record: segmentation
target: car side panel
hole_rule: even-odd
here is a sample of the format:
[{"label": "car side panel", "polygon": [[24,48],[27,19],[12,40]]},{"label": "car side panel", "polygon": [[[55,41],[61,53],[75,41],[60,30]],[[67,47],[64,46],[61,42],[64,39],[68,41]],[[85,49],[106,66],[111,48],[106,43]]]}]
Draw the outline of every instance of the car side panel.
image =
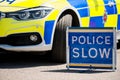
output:
[{"label": "car side panel", "polygon": [[116,1],[117,12],[118,22],[117,20],[118,25],[117,23],[117,29],[120,30],[120,0],[114,0]]},{"label": "car side panel", "polygon": [[[120,10],[118,9],[120,6],[118,5],[119,4],[115,5],[115,0],[68,0],[70,4],[78,10],[80,17],[80,18],[82,25],[80,26],[85,27],[115,27],[119,26],[119,15],[118,15],[120,12],[119,12]],[[107,20],[108,21],[104,22],[103,18],[106,11],[107,15]],[[114,2],[114,5],[112,6],[109,5],[109,2],[112,1]],[[119,3],[119,0],[116,0],[116,2]]]}]

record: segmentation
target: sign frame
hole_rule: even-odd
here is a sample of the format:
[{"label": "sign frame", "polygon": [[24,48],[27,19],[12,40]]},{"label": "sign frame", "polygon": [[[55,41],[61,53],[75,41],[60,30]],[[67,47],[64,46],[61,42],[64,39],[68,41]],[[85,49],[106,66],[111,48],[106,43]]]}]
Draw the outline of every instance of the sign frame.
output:
[{"label": "sign frame", "polygon": [[[104,69],[109,70],[115,71],[116,69],[116,55],[117,57],[116,50],[117,48],[116,41],[117,43],[116,38],[116,28],[111,27],[107,28],[92,28],[88,27],[90,28],[78,27],[68,27],[66,33],[66,50],[67,48],[66,53],[66,57],[67,65],[66,66],[68,70],[71,68],[82,68],[90,70],[95,69],[106,70]],[[112,52],[113,50],[112,55],[112,64],[111,65],[105,64],[106,65],[100,64],[86,64],[80,63],[82,64],[78,64],[74,63],[76,64],[71,64],[70,61],[70,53],[69,38],[69,32],[71,31],[75,32],[73,31],[75,30],[79,32],[82,30],[87,30],[88,31],[95,30],[93,31],[98,30],[98,31],[101,30],[105,32],[107,30],[111,30],[113,33],[113,40],[114,40],[113,45],[113,49]],[[104,67],[101,67],[102,66]]]}]

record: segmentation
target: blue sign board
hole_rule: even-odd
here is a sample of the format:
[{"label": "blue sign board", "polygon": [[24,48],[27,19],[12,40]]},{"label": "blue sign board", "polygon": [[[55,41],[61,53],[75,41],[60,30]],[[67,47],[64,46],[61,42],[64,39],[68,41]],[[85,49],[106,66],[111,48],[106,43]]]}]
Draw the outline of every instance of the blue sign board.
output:
[{"label": "blue sign board", "polygon": [[68,54],[70,55],[67,55],[69,59],[68,62],[69,67],[76,68],[81,68],[79,67],[86,68],[92,67],[95,68],[113,68],[113,64],[115,64],[115,58],[113,61],[113,57],[115,57],[115,52],[114,48],[115,50],[115,44],[113,43],[117,42],[115,40],[114,34],[115,36],[114,31],[113,29],[83,29],[79,28],[81,29],[69,29],[68,34],[68,43],[69,49]]}]

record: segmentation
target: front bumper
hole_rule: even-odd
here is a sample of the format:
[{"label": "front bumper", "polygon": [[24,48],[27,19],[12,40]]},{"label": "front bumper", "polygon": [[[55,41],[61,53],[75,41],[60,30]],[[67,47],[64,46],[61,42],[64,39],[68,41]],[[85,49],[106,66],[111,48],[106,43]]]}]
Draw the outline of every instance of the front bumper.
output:
[{"label": "front bumper", "polygon": [[[5,50],[12,51],[42,51],[51,50],[51,46],[50,48],[51,45],[46,45],[44,39],[44,26],[45,20],[41,20],[37,19],[39,20],[22,21],[17,21],[13,19],[9,18],[3,18],[0,22],[0,48]],[[35,34],[39,37],[37,42],[34,42],[30,41],[30,35],[33,35],[31,34]]]},{"label": "front bumper", "polygon": [[26,52],[35,51],[35,52],[38,51],[47,51],[51,50],[52,45],[44,45],[44,43],[42,43],[38,45],[28,46],[13,46],[2,44],[4,45],[0,45],[0,48],[5,50],[10,51],[22,52]]},{"label": "front bumper", "polygon": [[[51,45],[46,45],[44,41],[40,35],[38,34],[40,33],[34,33],[36,32],[32,33],[25,33],[15,34],[9,35],[6,37],[0,37],[0,48],[5,50],[12,51],[27,51],[25,52],[32,51],[42,51],[51,50]],[[30,38],[31,35],[36,35],[37,36],[37,40],[36,41],[32,41]]]},{"label": "front bumper", "polygon": [[[42,41],[42,37],[38,34],[40,33],[34,33],[36,32],[32,33],[25,33],[13,34],[9,35],[6,37],[0,37],[0,44],[5,44],[13,46],[22,46],[35,45],[40,44]],[[33,39],[31,39],[31,36],[33,36]],[[34,35],[36,39],[34,41]]]}]

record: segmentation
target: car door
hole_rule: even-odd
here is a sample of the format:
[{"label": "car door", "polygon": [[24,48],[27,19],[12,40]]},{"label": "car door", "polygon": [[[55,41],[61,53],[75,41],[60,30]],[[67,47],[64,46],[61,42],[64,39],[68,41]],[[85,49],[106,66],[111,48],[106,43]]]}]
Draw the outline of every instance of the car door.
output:
[{"label": "car door", "polygon": [[117,13],[118,18],[117,21],[117,30],[119,30],[120,32],[120,0],[114,0],[116,1]]},{"label": "car door", "polygon": [[109,15],[115,14],[114,10],[114,6],[109,6],[108,3],[109,5],[109,1],[111,1],[111,4],[113,0],[112,1],[110,0],[88,0],[88,2],[90,10],[90,21],[89,26],[92,27],[108,27],[113,26],[115,25],[110,23],[110,18],[112,18],[114,17]]},{"label": "car door", "polygon": [[106,23],[105,21],[104,27],[117,27],[117,18],[118,18],[117,14],[117,10],[115,2],[115,0],[104,0],[104,5],[106,10],[107,16]]}]

